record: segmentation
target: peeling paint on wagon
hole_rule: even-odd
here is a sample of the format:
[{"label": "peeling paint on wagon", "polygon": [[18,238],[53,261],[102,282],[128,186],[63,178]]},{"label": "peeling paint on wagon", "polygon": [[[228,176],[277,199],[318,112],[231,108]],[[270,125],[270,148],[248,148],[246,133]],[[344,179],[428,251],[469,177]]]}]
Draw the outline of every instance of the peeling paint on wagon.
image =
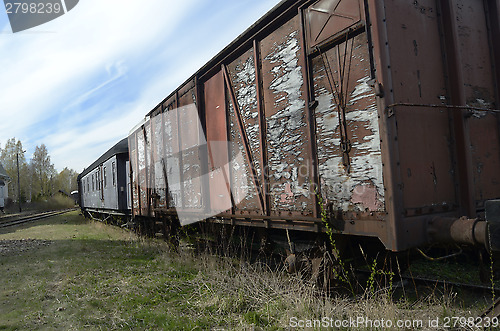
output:
[{"label": "peeling paint on wagon", "polygon": [[180,132],[181,142],[182,173],[181,174],[183,188],[184,202],[183,208],[190,210],[198,210],[203,207],[202,194],[202,185],[201,178],[202,174],[201,167],[201,155],[200,146],[207,144],[200,124],[200,120],[196,109],[195,100],[193,89],[189,89],[186,93],[179,97],[178,120],[178,131]]},{"label": "peeling paint on wagon", "polygon": [[299,211],[303,213],[312,213],[311,171],[310,165],[305,162],[309,159],[306,137],[307,124],[306,119],[306,103],[304,93],[304,80],[302,67],[299,63],[302,50],[301,50],[296,20],[292,20],[280,28],[273,43],[269,46],[266,39],[263,43],[262,49],[267,51],[263,59],[264,71],[264,84],[269,87],[265,94],[268,152],[268,162],[270,181],[270,196],[271,208],[275,213],[283,210],[288,212]]},{"label": "peeling paint on wagon", "polygon": [[[257,94],[255,62],[252,48],[228,66],[236,96],[244,127],[249,143],[254,167],[258,177],[262,175],[262,166],[260,163],[261,154],[260,147],[260,132],[259,117]],[[252,196],[247,198],[245,202],[241,203],[238,207],[247,210],[254,210],[259,209],[257,200],[255,200],[257,194],[253,194],[256,189],[253,184],[249,183],[249,192],[252,192]],[[236,120],[234,110],[231,103],[231,121],[232,133],[234,141],[241,146],[240,151],[245,155],[242,138],[236,125]],[[247,178],[251,178],[250,169],[246,168]]]},{"label": "peeling paint on wagon", "polygon": [[[275,106],[279,109],[282,101],[288,101],[283,113],[275,115],[276,119],[294,113],[300,113],[305,107],[305,100],[301,98],[303,92],[301,89],[304,83],[304,79],[302,73],[302,68],[298,63],[299,59],[298,54],[300,50],[299,41],[297,37],[298,32],[294,31],[289,36],[285,44],[276,44],[273,52],[263,59],[268,61],[272,64],[277,64],[271,70],[275,78],[269,86],[269,89],[282,97],[275,100]],[[306,125],[301,123],[297,123],[297,125]]]},{"label": "peeling paint on wagon", "polygon": [[[235,143],[230,145],[230,152],[232,163],[232,168],[230,169],[231,177],[231,183],[232,187],[238,187],[239,190],[232,192],[234,201],[241,201],[235,206],[235,209],[246,210],[258,210],[259,208],[258,204],[257,189],[249,179],[252,175],[249,167],[253,166],[246,163],[243,158],[238,158],[237,155],[245,155],[246,153],[243,143],[243,138],[242,138],[236,123],[235,109],[231,101],[229,103],[230,125],[231,141]],[[246,196],[240,196],[238,192],[246,192]]]},{"label": "peeling paint on wagon", "polygon": [[154,142],[155,142],[153,147],[154,151],[154,186],[155,192],[158,196],[157,207],[160,208],[166,208],[166,188],[162,160],[164,154],[163,150],[165,145],[163,138],[163,115],[161,112],[154,116],[152,121],[153,125],[154,135]]},{"label": "peeling paint on wagon", "polygon": [[[380,155],[381,149],[377,107],[375,101],[375,95],[372,87],[368,86],[368,82],[371,78],[367,76],[362,78],[357,81],[358,85],[355,88],[351,95],[349,106],[357,110],[350,111],[346,116],[348,121],[357,122],[363,125],[367,132],[372,133],[361,136],[357,141],[353,143],[353,147],[359,150],[365,150],[368,152],[372,152],[376,155]],[[356,109],[356,104],[364,99],[368,99],[365,101],[369,104],[363,109]],[[381,164],[381,160],[373,160],[378,162],[375,164]]]},{"label": "peeling paint on wagon", "polygon": [[342,69],[338,66],[344,59],[338,57],[344,48],[345,42],[338,46],[338,54],[335,48],[326,53],[326,60],[319,58],[314,59],[313,75],[316,99],[319,103],[316,112],[319,168],[320,181],[323,197],[327,203],[332,205],[334,210],[363,212],[368,211],[385,211],[384,188],[382,169],[382,159],[378,115],[375,93],[372,87],[367,83],[371,80],[369,63],[363,59],[368,58],[367,42],[365,35],[357,35],[354,41],[354,47],[347,47],[347,62],[352,61],[349,74],[343,83],[348,83],[351,87],[347,93],[347,105],[346,118],[350,144],[351,142],[350,172],[346,170],[343,163],[340,133],[340,123],[336,101],[340,92],[341,78],[333,84],[339,85],[332,92],[326,76],[325,61],[333,62],[333,74],[337,76]]},{"label": "peeling paint on wagon", "polygon": [[[134,215],[140,211],[139,204],[139,200],[137,197],[139,196],[138,179],[138,172],[134,170],[131,174],[131,182],[132,204],[131,206],[133,210]],[[130,167],[135,170],[138,169],[137,160],[137,150],[136,146],[137,140],[136,135],[137,137],[137,131],[129,136],[129,149]]]},{"label": "peeling paint on wagon", "polygon": [[[164,127],[165,147],[164,149],[165,153],[168,157],[164,159],[165,170],[168,178],[182,178],[180,172],[180,161],[179,154],[178,129],[176,116],[176,112],[168,113],[172,110],[168,110],[164,115],[166,119]],[[177,182],[173,183],[169,183],[168,194],[168,207],[177,206],[182,206],[183,204],[181,182]],[[170,108],[174,108],[172,104]]]}]

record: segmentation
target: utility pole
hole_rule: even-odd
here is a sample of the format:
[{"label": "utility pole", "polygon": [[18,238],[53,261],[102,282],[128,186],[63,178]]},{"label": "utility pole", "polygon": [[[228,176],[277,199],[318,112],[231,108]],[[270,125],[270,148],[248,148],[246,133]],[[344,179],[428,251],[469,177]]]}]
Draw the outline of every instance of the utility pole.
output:
[{"label": "utility pole", "polygon": [[[20,178],[19,161],[19,152],[16,152],[17,168],[17,173],[18,191],[18,196],[19,212],[22,212],[21,205],[21,195]],[[22,151],[23,153],[27,151]]]},{"label": "utility pole", "polygon": [[19,212],[21,212],[22,211],[21,206],[21,196],[20,179],[19,162],[19,152],[16,153],[17,167],[17,173],[18,191],[18,196]]}]

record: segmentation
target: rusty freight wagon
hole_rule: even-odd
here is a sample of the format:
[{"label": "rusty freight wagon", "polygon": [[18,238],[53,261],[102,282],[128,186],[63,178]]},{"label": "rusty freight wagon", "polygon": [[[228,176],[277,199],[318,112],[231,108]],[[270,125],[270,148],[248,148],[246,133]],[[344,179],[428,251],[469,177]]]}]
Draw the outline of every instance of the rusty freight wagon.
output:
[{"label": "rusty freight wagon", "polygon": [[133,216],[146,225],[161,220],[166,224],[176,219],[188,223],[199,220],[287,232],[290,239],[325,231],[325,221],[336,233],[354,238],[377,238],[389,251],[400,251],[434,242],[485,244],[497,250],[496,222],[500,222],[496,199],[500,199],[500,98],[500,25],[498,0],[321,0],[317,1],[285,0],[252,26],[153,109],[129,136]]}]

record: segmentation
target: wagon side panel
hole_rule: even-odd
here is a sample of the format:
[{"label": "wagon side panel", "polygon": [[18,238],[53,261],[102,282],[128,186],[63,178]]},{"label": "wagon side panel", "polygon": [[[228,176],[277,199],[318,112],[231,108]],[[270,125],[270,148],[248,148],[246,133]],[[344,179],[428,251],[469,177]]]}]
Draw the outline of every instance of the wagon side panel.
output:
[{"label": "wagon side panel", "polygon": [[138,135],[139,131],[136,131],[129,135],[128,139],[129,151],[130,162],[131,174],[131,200],[132,216],[141,216],[140,199],[139,175],[138,149],[137,147],[138,139]]},{"label": "wagon side panel", "polygon": [[164,132],[164,125],[163,112],[161,107],[159,107],[153,114],[151,119],[152,125],[152,164],[151,169],[154,173],[151,177],[153,181],[152,185],[154,204],[155,209],[167,209],[167,187],[165,173],[163,168],[165,155],[165,144],[163,132]]},{"label": "wagon side panel", "polygon": [[183,208],[188,211],[199,212],[203,209],[202,184],[202,173],[201,162],[204,162],[202,156],[202,149],[205,148],[206,141],[202,131],[201,122],[198,111],[198,103],[196,99],[196,90],[194,81],[189,81],[186,85],[181,88],[178,93],[178,124],[180,136],[180,154],[182,161],[181,173],[183,190]]},{"label": "wagon side panel", "polygon": [[[450,118],[450,110],[445,107],[449,99],[446,84],[438,12],[435,1],[425,0],[410,4],[397,1],[386,1],[386,10],[390,51],[390,62],[389,66],[393,79],[393,85],[385,87],[392,90],[395,105],[390,110],[396,120],[398,148],[404,211],[406,216],[412,216],[450,211],[458,209],[453,142]],[[444,108],[432,108],[424,105],[440,105]],[[397,104],[417,104],[423,106],[410,106]]]},{"label": "wagon side panel", "polygon": [[204,97],[207,145],[208,151],[208,178],[210,205],[210,210],[213,211],[223,212],[231,209],[231,201],[229,173],[226,168],[229,162],[228,135],[227,110],[226,103],[223,73],[220,71],[204,83]]},{"label": "wagon side panel", "polygon": [[[488,11],[495,9],[491,7],[485,7],[486,2],[492,3],[495,1],[475,1],[454,0],[452,8],[456,34],[457,52],[456,56],[460,58],[463,96],[466,105],[486,109],[499,109],[498,99],[496,100],[495,78],[494,47],[494,40],[500,37],[496,35],[492,35],[490,29],[494,28],[494,24],[498,24],[498,12],[497,16],[497,22],[488,22]],[[500,158],[499,119],[498,115],[481,111],[472,111],[468,124],[472,162],[473,187],[475,207],[479,209],[484,208],[484,201],[500,197]]]},{"label": "wagon side panel", "polygon": [[260,42],[262,62],[262,72],[264,103],[267,134],[267,154],[268,164],[270,209],[272,215],[312,215],[314,208],[314,194],[311,188],[312,179],[311,174],[311,153],[307,139],[308,135],[306,97],[305,89],[306,79],[303,73],[300,59],[303,55],[304,50],[301,46],[301,32],[299,16],[294,18],[282,25]]},{"label": "wagon side panel", "polygon": [[[183,190],[181,171],[182,160],[180,152],[181,145],[179,133],[177,105],[177,97],[173,96],[163,103],[163,107],[164,111],[163,116],[163,140],[164,144],[163,149],[164,154],[161,166],[167,180],[166,185],[167,185],[167,193],[166,210],[174,211],[176,206],[182,208],[184,202],[183,197],[184,188]],[[179,180],[168,180],[170,178],[175,178]]]},{"label": "wagon side panel", "polygon": [[336,211],[361,213],[385,211],[385,196],[382,172],[382,163],[378,114],[374,89],[369,84],[372,79],[367,37],[365,32],[349,37],[346,30],[345,36],[327,50],[323,50],[312,59],[314,94],[318,104],[315,110],[319,175],[323,199]]},{"label": "wagon side panel", "polygon": [[231,175],[231,180],[233,187],[237,186],[238,190],[232,190],[235,202],[235,213],[247,215],[263,215],[263,207],[260,202],[262,195],[262,161],[261,139],[263,139],[259,116],[259,109],[257,81],[256,65],[253,47],[227,66],[225,78],[227,104],[229,105],[228,110],[230,137],[232,144],[230,151],[230,157],[233,163]]}]

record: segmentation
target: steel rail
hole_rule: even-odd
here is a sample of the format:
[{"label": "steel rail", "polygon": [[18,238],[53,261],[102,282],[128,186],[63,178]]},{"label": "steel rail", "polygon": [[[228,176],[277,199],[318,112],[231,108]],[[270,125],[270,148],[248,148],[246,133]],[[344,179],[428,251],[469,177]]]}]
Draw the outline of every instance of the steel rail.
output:
[{"label": "steel rail", "polygon": [[[500,319],[500,298],[496,297],[500,294],[500,288],[482,285],[464,283],[454,282],[429,278],[410,276],[399,276],[398,278],[402,281],[407,281],[413,283],[413,286],[422,285],[430,286],[455,287],[464,289],[472,291],[476,291],[478,290],[491,293],[496,299],[494,301],[491,306],[490,306],[481,313],[478,318],[482,319],[489,318],[490,320],[494,318]],[[355,269],[355,273],[360,274],[367,274],[369,275],[373,272],[366,270]]]},{"label": "steel rail", "polygon": [[72,209],[67,209],[63,210],[46,212],[37,214],[33,214],[20,217],[13,220],[6,221],[2,222],[2,218],[0,218],[0,228],[4,228],[23,224],[50,217],[76,210],[78,208],[70,208]]},{"label": "steel rail", "polygon": [[[493,293],[493,291],[496,295],[500,295],[500,288],[483,285],[465,283],[455,282],[444,280],[428,278],[416,276],[405,276],[399,275],[394,277],[395,282],[397,278],[402,281],[407,281],[412,282],[414,286],[421,285],[427,285],[449,287],[455,287],[470,290],[478,290]],[[354,272],[360,274],[371,275],[373,271],[356,269]]]},{"label": "steel rail", "polygon": [[494,303],[484,311],[483,312],[480,317],[484,319],[485,318],[489,318],[491,319],[500,317],[500,298],[498,299],[496,299]]}]

